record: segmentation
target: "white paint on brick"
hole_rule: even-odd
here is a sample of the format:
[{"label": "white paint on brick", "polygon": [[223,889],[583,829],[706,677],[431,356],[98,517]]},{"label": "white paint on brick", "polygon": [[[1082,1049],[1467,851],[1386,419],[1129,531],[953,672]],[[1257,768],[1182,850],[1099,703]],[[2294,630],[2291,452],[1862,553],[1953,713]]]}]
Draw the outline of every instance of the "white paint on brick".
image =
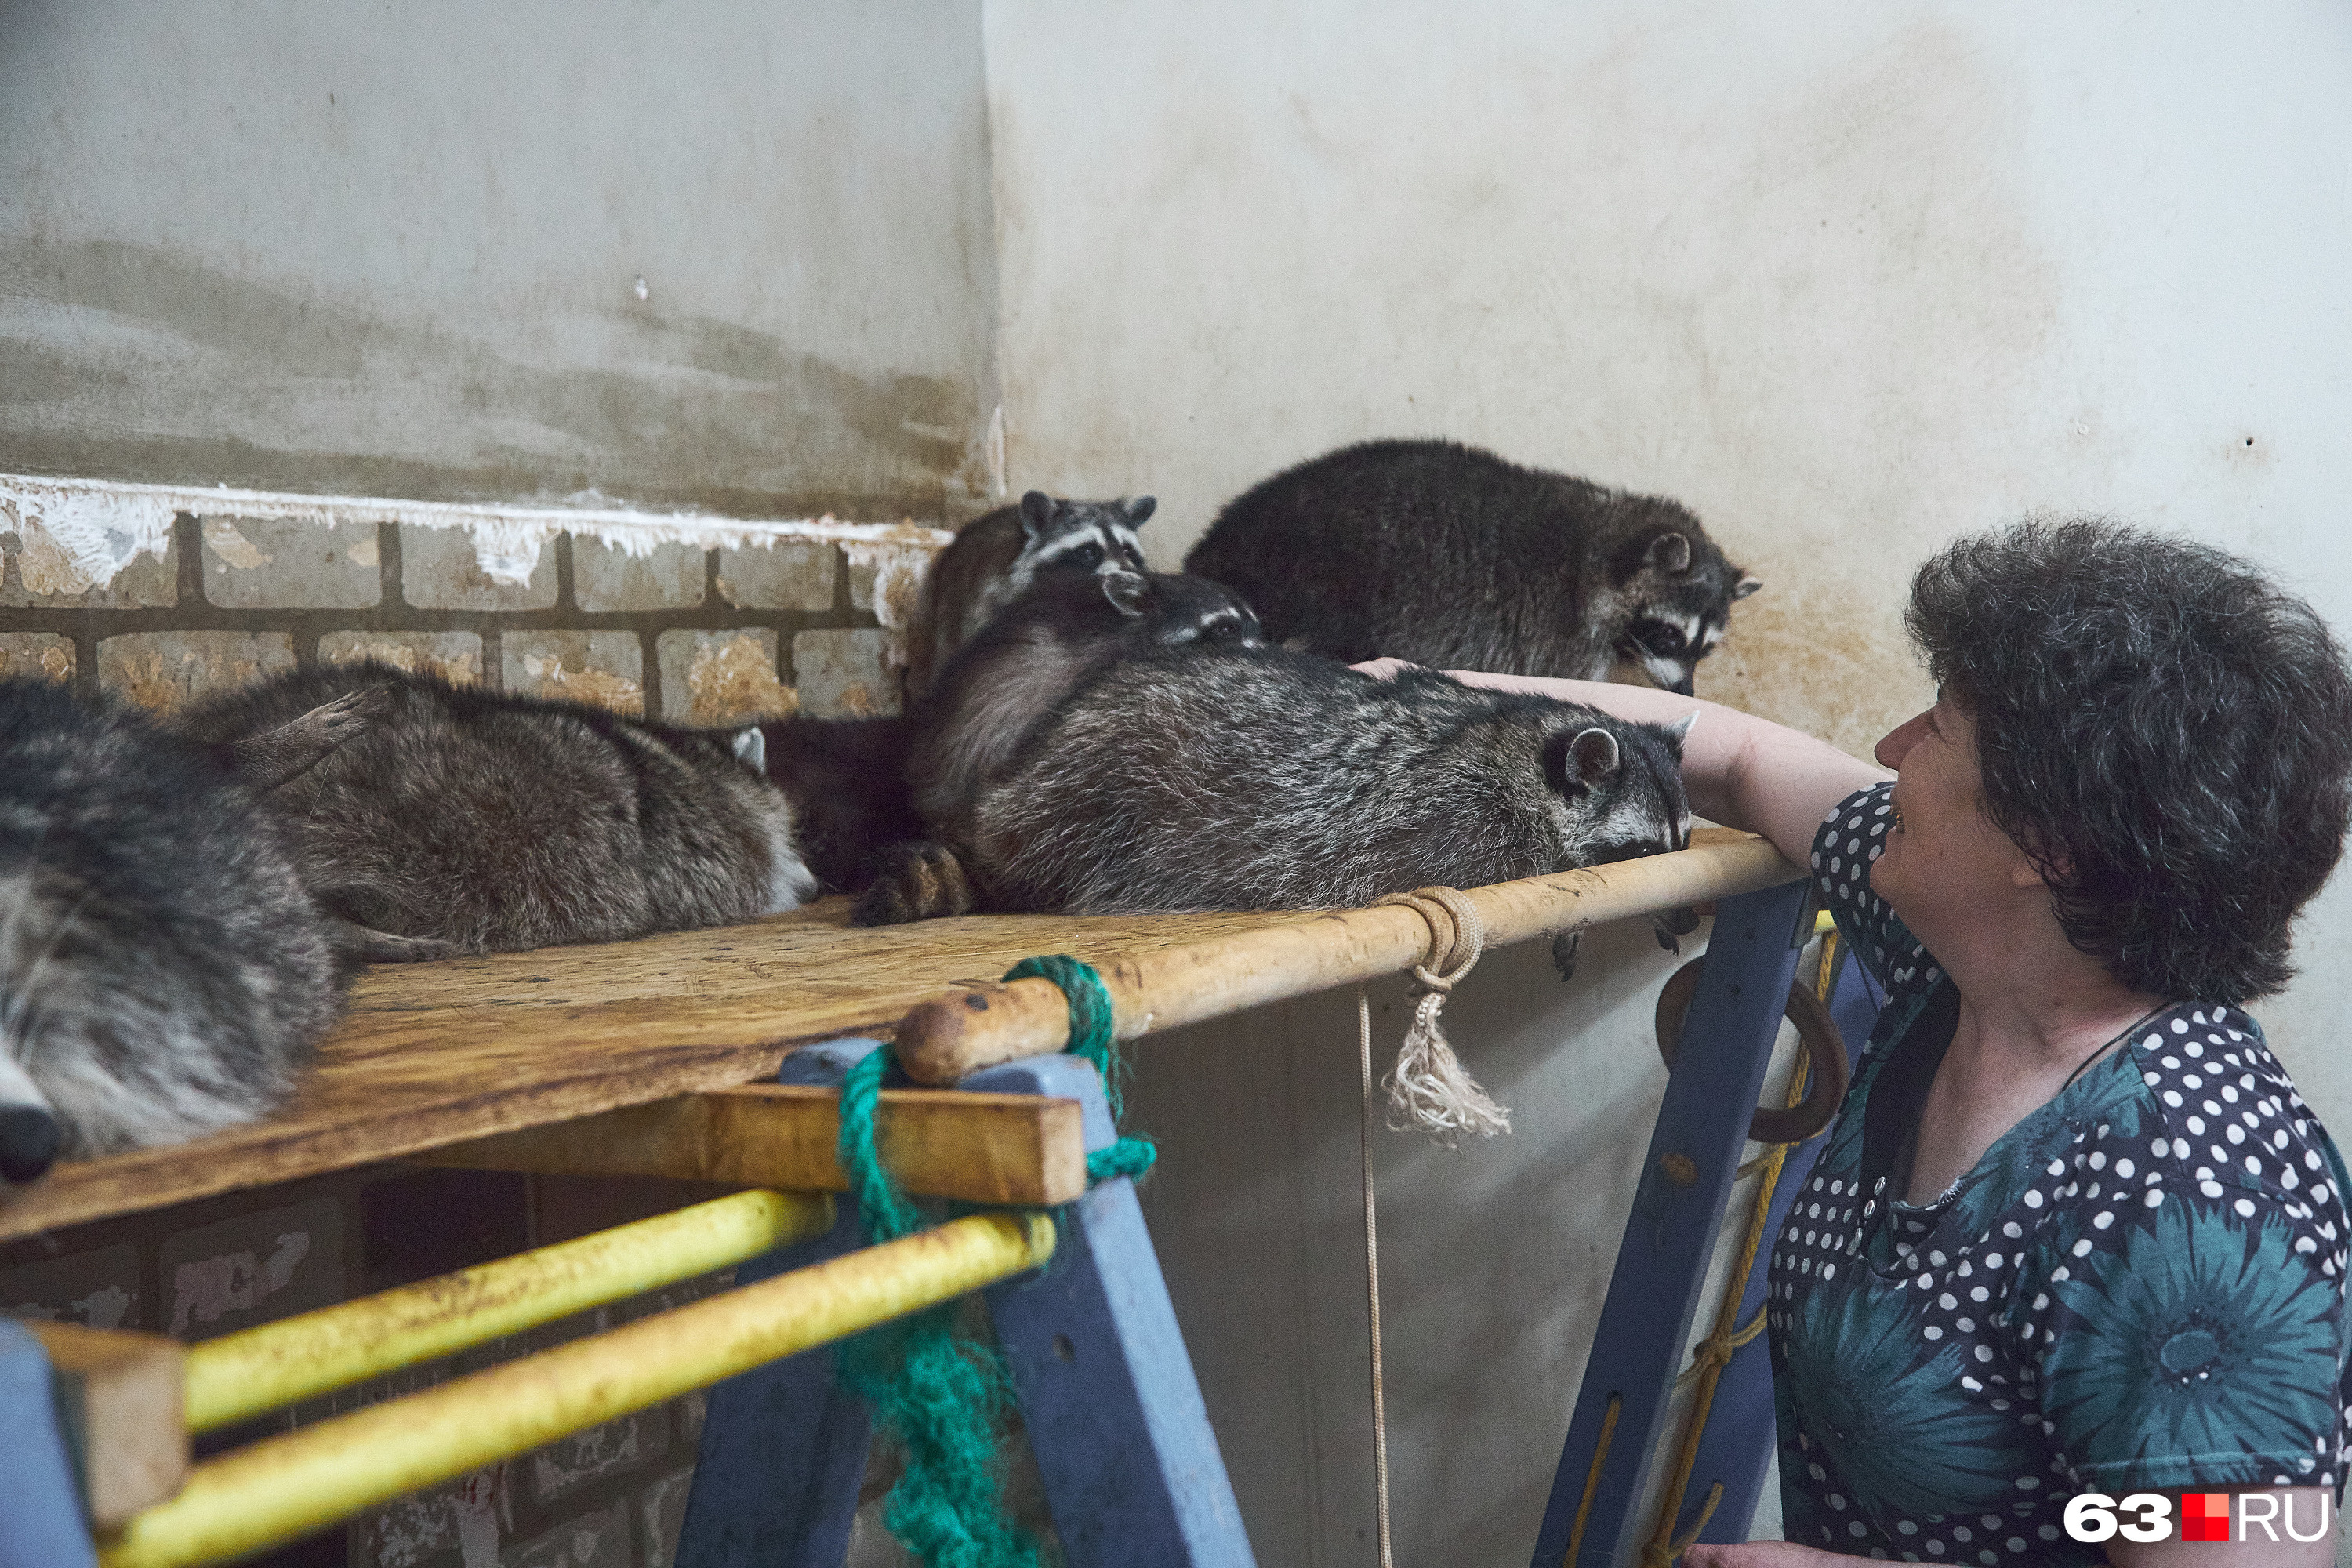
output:
[{"label": "white paint on brick", "polygon": [[45,531],[90,584],[109,582],[142,552],[161,555],[170,541],[173,520],[180,512],[311,521],[325,525],[390,521],[414,527],[467,530],[484,574],[509,584],[527,584],[542,545],[565,531],[639,557],[673,542],[700,548],[732,548],[782,540],[838,542],[850,549],[856,563],[877,565],[885,592],[877,594],[877,616],[892,626],[885,602],[914,603],[904,584],[917,580],[929,558],[952,540],[951,532],[912,522],[846,522],[830,516],[791,520],[739,520],[696,513],[656,513],[605,506],[541,507],[324,496],[0,473],[0,501]]}]

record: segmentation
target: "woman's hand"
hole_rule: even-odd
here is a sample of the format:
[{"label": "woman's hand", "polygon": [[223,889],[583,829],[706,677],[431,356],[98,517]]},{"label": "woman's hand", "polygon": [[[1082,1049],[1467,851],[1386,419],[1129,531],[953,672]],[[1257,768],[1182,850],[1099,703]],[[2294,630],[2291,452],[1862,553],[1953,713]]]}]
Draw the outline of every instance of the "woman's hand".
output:
[{"label": "woman's hand", "polygon": [[1378,680],[1385,681],[1392,679],[1402,671],[1420,668],[1409,661],[1393,658],[1382,658],[1349,666],[1357,672],[1365,674]]}]

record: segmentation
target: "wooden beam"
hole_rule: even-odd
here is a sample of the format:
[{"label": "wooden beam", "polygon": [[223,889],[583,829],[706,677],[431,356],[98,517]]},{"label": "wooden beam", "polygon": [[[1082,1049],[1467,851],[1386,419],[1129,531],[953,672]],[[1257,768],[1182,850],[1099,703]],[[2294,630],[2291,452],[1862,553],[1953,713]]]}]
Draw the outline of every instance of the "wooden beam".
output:
[{"label": "wooden beam", "polygon": [[[1431,941],[1426,922],[1410,908],[1392,905],[1329,913],[1285,926],[1119,956],[1098,966],[1114,1005],[1116,1035],[1123,1039],[1323,989],[1398,973],[1424,959]],[[1685,851],[1464,891],[1483,919],[1487,946],[1498,945],[1781,885],[1802,875],[1767,841],[1748,835],[1702,829]],[[984,1067],[1065,1048],[1068,1005],[1059,988],[1040,978],[966,987],[915,1006],[895,1031],[898,1059],[911,1078],[924,1083],[950,1084]]]},{"label": "wooden beam", "polygon": [[189,1471],[189,1444],[183,1415],[184,1349],[174,1341],[155,1335],[32,1321],[24,1324],[41,1343],[55,1378],[60,1426],[75,1458],[90,1519],[100,1531],[118,1527],[132,1515],[176,1494]]},{"label": "wooden beam", "polygon": [[[649,1175],[803,1191],[846,1192],[849,1184],[837,1161],[838,1097],[827,1089],[756,1085],[698,1094],[437,1149],[413,1158],[440,1165],[573,1175]],[[1076,1100],[937,1090],[894,1090],[880,1095],[876,1140],[884,1163],[908,1192],[980,1204],[1049,1207],[1077,1200],[1087,1187],[1079,1106]]]}]

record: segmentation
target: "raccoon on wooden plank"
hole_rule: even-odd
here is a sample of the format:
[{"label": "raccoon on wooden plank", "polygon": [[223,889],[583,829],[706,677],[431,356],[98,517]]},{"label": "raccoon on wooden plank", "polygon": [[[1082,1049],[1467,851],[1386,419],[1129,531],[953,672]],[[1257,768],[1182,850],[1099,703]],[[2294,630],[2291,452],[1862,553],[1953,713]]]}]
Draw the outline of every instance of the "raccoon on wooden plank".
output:
[{"label": "raccoon on wooden plank", "polygon": [[1445,440],[1383,440],[1343,448],[1269,478],[1230,502],[1185,561],[1186,570],[1233,585],[1255,605],[1271,638],[1354,663],[1388,655],[1429,667],[1601,679],[1619,658],[1637,662],[1658,686],[1689,696],[1696,666],[1725,635],[1729,605],[1761,585],[1727,560],[1695,515],[1672,500],[1613,490],[1563,474],[1523,468],[1478,448]]},{"label": "raccoon on wooden plank", "polygon": [[134,709],[106,698],[86,706],[53,682],[0,679],[0,1179],[28,1182],[54,1161],[184,1141],[268,1114],[289,1092],[317,1038],[340,1016],[342,975],[324,917],[299,878],[289,834],[227,765]]},{"label": "raccoon on wooden plank", "polygon": [[958,650],[910,715],[913,736],[907,770],[912,805],[925,834],[877,858],[872,883],[852,916],[856,924],[896,924],[956,904],[971,908],[954,857],[940,845],[963,837],[970,806],[1017,754],[1032,731],[1097,667],[1147,648],[1257,646],[1260,629],[1249,606],[1224,586],[1195,577],[1120,572],[1099,576],[1055,573],[1042,577]]},{"label": "raccoon on wooden plank", "polygon": [[[1684,847],[1690,818],[1678,765],[1684,726],[1643,726],[1557,700],[1466,688],[1428,670],[1408,670],[1386,683],[1302,652],[1262,647],[1145,647],[1096,665],[977,789],[924,879],[904,878],[887,901],[906,918],[989,910],[1100,913],[1348,907],[1424,885],[1476,886]],[[884,905],[887,876],[860,908]]]},{"label": "raccoon on wooden plank", "polygon": [[254,739],[300,731],[349,699],[369,710],[352,733],[276,787],[269,802],[289,825],[301,874],[352,956],[387,962],[613,940],[737,922],[800,905],[818,884],[798,848],[791,801],[764,773],[765,734],[758,728],[705,731],[643,722],[594,706],[500,693],[369,663],[307,668],[197,700],[175,721],[190,738],[245,759],[294,748],[253,745]]},{"label": "raccoon on wooden plank", "polygon": [[1155,497],[1139,496],[1102,502],[1059,500],[1032,489],[1014,506],[999,509],[965,524],[950,545],[934,559],[925,579],[921,626],[913,640],[909,690],[919,694],[942,671],[953,651],[1045,574],[1145,573],[1145,561],[1136,533],[1156,509]]}]

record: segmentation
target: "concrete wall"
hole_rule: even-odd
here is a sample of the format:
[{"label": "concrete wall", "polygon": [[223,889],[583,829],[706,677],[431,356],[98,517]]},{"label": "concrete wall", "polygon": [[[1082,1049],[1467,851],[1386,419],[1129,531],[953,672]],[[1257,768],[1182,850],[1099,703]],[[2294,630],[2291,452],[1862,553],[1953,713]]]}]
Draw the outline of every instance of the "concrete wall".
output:
[{"label": "concrete wall", "polygon": [[593,487],[623,500],[756,515],[960,516],[972,511],[992,407],[993,263],[978,0],[770,5],[737,0],[370,5],[202,0],[185,5],[12,4],[0,19],[0,468],[104,478],[436,499],[562,496]]},{"label": "concrete wall", "polygon": [[[2351,633],[2352,380],[2352,25],[2337,6],[2272,3],[2216,16],[2179,7],[1672,4],[1290,6],[1023,1],[986,11],[1010,471],[1015,488],[1160,496],[1150,548],[1171,565],[1225,498],[1278,466],[1374,434],[1440,434],[1688,502],[1767,588],[1742,605],[1699,690],[1863,748],[1928,697],[1898,627],[1907,574],[1944,539],[2039,508],[2104,510],[2245,551],[2301,587]],[[1662,962],[1641,937],[1605,949],[1565,994],[1534,957],[1493,961],[1465,986],[1465,1057],[1520,1112],[1509,1143],[1446,1156],[1385,1134],[1388,1368],[1401,1561],[1524,1562],[1658,1087],[1645,1015]],[[1353,1194],[1353,1017],[1335,998],[1147,1051],[1140,1115],[1171,1151],[1151,1213],[1263,1561],[1360,1563],[1371,1511]],[[2309,1098],[2352,1137],[2352,1069],[2333,1048],[2352,913],[2341,879],[2305,922],[2305,981],[2258,1010]]]}]

